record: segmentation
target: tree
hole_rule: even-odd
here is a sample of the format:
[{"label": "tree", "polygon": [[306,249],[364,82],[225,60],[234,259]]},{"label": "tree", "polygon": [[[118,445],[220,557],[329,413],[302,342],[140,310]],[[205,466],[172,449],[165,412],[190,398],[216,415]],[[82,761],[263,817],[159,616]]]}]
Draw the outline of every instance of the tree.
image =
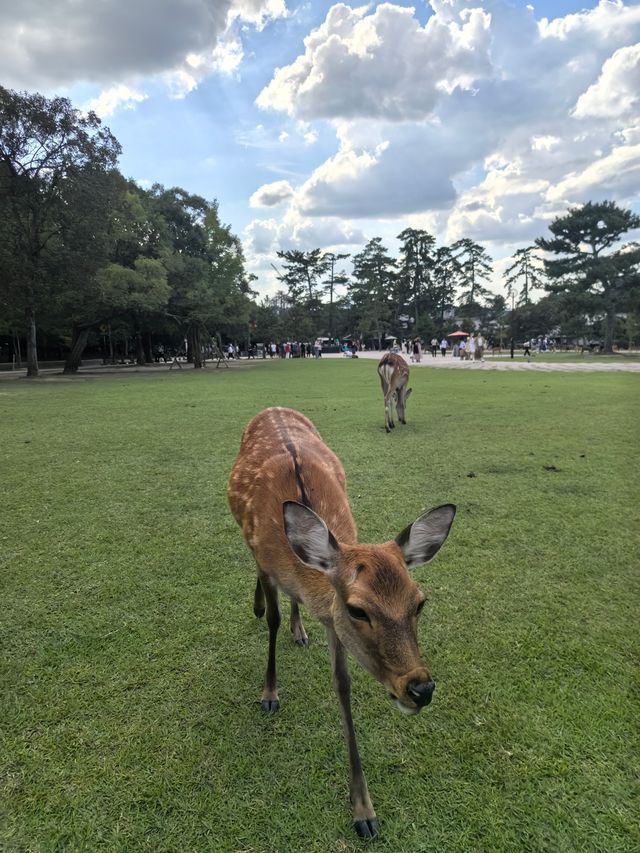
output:
[{"label": "tree", "polygon": [[277,256],[283,261],[284,273],[278,275],[278,279],[286,285],[289,295],[294,302],[304,301],[307,306],[317,306],[319,299],[320,278],[326,273],[329,263],[321,249],[317,248],[308,252],[298,250],[278,251]]},{"label": "tree", "polygon": [[335,273],[335,266],[338,261],[348,259],[350,254],[337,254],[330,252],[323,255],[328,276],[324,283],[324,290],[329,296],[329,310],[328,323],[329,337],[333,339],[335,330],[334,325],[334,301],[335,287],[339,285],[346,285],[349,279],[344,272]]},{"label": "tree", "polygon": [[467,308],[480,307],[480,300],[487,297],[490,291],[482,285],[483,281],[490,281],[492,269],[492,259],[481,245],[468,238],[464,238],[455,242],[451,248],[460,268],[460,284],[464,289],[460,295],[459,304]]},{"label": "tree", "polygon": [[139,258],[134,261],[133,268],[113,263],[97,271],[96,280],[100,293],[100,302],[104,307],[103,312],[108,316],[128,316],[132,318],[137,350],[137,363],[142,364],[146,363],[141,329],[145,319],[151,314],[161,311],[167,304],[170,292],[167,280],[167,270],[160,260],[145,258]]},{"label": "tree", "polygon": [[383,331],[388,330],[393,301],[393,291],[396,279],[396,262],[388,255],[387,250],[382,244],[381,238],[374,238],[368,242],[362,252],[354,256],[353,276],[348,288],[349,298],[354,308],[358,324],[362,332],[374,334],[378,341],[378,348],[383,348]]},{"label": "tree", "polygon": [[209,202],[199,196],[192,195],[179,188],[165,189],[157,184],[153,189],[154,207],[161,215],[167,247],[163,255],[171,291],[168,312],[187,339],[189,359],[197,369],[203,366],[202,351],[213,332],[236,330],[248,324],[251,306],[249,282],[244,269],[244,260],[240,243],[227,226],[220,222],[217,201]]},{"label": "tree", "polygon": [[444,246],[437,249],[435,256],[432,277],[434,313],[434,324],[441,331],[444,324],[444,312],[454,306],[455,291],[461,276],[460,265],[451,248]]},{"label": "tree", "polygon": [[412,302],[415,321],[414,327],[417,332],[420,319],[420,302],[429,286],[431,273],[435,262],[433,251],[435,244],[435,238],[427,232],[419,229],[406,228],[397,237],[401,242],[400,252],[401,256],[398,272],[398,282],[408,301]]},{"label": "tree", "polygon": [[[535,254],[535,246],[530,246],[523,249],[517,250],[512,256],[513,263],[505,270],[505,287],[509,298],[519,306],[529,305],[531,290],[543,287],[544,283],[544,273],[539,256]],[[521,284],[520,291],[516,292],[517,283]]]},{"label": "tree", "polygon": [[[112,255],[117,215],[124,201],[126,183],[119,173],[98,171],[79,183],[67,197],[67,202],[73,214],[63,228],[56,252],[50,254],[50,260],[55,259],[57,268],[50,273],[57,283],[59,292],[56,304],[60,328],[71,328],[71,347],[64,366],[64,374],[76,373],[91,330],[100,323],[104,323],[112,314],[111,307],[105,304],[96,273],[108,263]],[[104,203],[100,206],[95,205],[92,198],[97,192]]]},{"label": "tree", "polygon": [[[493,330],[498,335],[499,347],[503,348],[503,341],[504,323],[507,311],[506,301],[502,295],[498,294],[489,298],[486,310],[485,320],[486,326]],[[495,333],[493,336],[495,341]]]},{"label": "tree", "polygon": [[630,307],[640,288],[640,245],[634,241],[615,249],[611,248],[630,230],[640,228],[640,217],[629,210],[621,208],[614,202],[605,201],[600,203],[589,202],[581,207],[572,209],[566,214],[553,220],[549,227],[553,236],[549,239],[539,238],[535,244],[544,251],[558,257],[545,259],[545,269],[550,281],[545,287],[549,292],[567,297],[588,308],[592,314],[601,313],[605,320],[605,351],[612,353],[617,314]]},{"label": "tree", "polygon": [[[36,328],[36,316],[59,294],[60,278],[50,273],[60,271],[59,258],[72,247],[67,238],[77,213],[71,198],[80,185],[115,167],[121,146],[93,112],[82,115],[64,98],[47,99],[38,94],[19,93],[0,87],[0,221],[3,225],[4,253],[12,255],[11,280],[5,284],[13,291],[12,304],[21,309],[27,333],[28,376],[38,375]],[[85,192],[83,202],[83,216],[102,209],[107,217],[104,196],[99,192]]]}]

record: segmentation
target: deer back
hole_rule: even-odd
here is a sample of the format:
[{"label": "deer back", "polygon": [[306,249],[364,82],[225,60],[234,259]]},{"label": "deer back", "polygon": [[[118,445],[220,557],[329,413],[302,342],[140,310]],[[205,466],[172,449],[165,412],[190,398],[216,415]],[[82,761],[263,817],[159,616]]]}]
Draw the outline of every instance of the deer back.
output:
[{"label": "deer back", "polygon": [[345,473],[340,460],[324,443],[312,422],[298,411],[282,407],[272,407],[256,415],[244,431],[238,455],[230,475],[228,493],[230,508],[261,570],[272,576],[287,593],[301,599],[319,619],[329,619],[333,588],[328,579],[296,558],[286,537],[283,522],[283,504],[288,501],[298,502],[314,510],[342,544],[354,544],[357,539],[357,531],[347,499]]},{"label": "deer back", "polygon": [[409,377],[409,368],[404,359],[397,353],[389,352],[382,357],[378,365],[378,371],[381,381],[383,393],[386,396],[407,385]]}]

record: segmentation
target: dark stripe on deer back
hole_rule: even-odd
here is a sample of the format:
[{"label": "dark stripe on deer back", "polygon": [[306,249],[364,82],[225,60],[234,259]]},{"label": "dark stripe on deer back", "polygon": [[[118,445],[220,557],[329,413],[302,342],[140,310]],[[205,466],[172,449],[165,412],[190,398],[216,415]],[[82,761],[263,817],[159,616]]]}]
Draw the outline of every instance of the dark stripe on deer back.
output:
[{"label": "dark stripe on deer back", "polygon": [[302,475],[295,445],[290,442],[286,442],[286,447],[292,458],[294,466],[294,471],[298,487],[299,487],[301,498],[300,502],[311,510],[312,508],[311,503],[306,491],[302,478]]}]

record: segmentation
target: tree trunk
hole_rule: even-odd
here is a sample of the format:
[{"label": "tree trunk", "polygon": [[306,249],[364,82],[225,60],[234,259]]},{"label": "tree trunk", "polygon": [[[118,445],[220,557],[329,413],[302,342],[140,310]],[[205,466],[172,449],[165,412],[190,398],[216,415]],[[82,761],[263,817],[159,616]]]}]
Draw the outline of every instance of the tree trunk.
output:
[{"label": "tree trunk", "polygon": [[199,369],[203,367],[202,356],[202,351],[200,330],[196,325],[192,325],[188,331],[188,342],[194,368]]},{"label": "tree trunk", "polygon": [[613,308],[609,307],[607,310],[605,322],[605,332],[604,351],[609,354],[613,354],[613,347],[616,319],[616,314]]},{"label": "tree trunk", "polygon": [[82,328],[74,327],[72,337],[72,347],[64,365],[63,374],[67,375],[76,373],[81,362],[82,355],[86,346],[90,329],[87,327]]},{"label": "tree trunk", "polygon": [[22,366],[22,362],[21,343],[18,331],[14,328],[12,336],[13,340],[14,358],[14,363],[19,370]]},{"label": "tree trunk", "polygon": [[111,325],[110,323],[108,326],[109,357],[109,363],[113,365],[116,361],[114,350]]},{"label": "tree trunk", "polygon": [[36,331],[35,312],[30,307],[27,311],[27,377],[37,377],[39,373],[37,350],[37,340]]},{"label": "tree trunk", "polygon": [[144,351],[143,340],[141,332],[138,330],[136,333],[136,348],[137,352],[136,363],[140,366],[145,366],[145,355]]}]

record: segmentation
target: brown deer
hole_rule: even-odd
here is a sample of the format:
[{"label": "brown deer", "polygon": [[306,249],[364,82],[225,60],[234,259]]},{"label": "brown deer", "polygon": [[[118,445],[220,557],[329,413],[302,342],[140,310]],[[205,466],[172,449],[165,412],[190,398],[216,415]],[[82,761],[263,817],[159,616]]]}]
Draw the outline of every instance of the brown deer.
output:
[{"label": "brown deer", "polygon": [[401,355],[389,351],[381,359],[378,365],[378,373],[380,377],[384,397],[385,419],[385,429],[388,434],[395,425],[393,418],[393,401],[395,404],[398,418],[401,423],[406,424],[405,409],[407,400],[413,389],[407,388],[409,377],[409,367]]},{"label": "brown deer", "polygon": [[257,618],[265,613],[269,630],[268,660],[261,700],[262,711],[275,712],[279,705],[276,677],[276,638],[280,622],[279,589],[291,597],[290,627],[296,644],[305,645],[309,642],[299,612],[299,601],[326,627],[332,664],[334,685],[339,701],[350,764],[350,789],[354,826],[360,837],[373,837],[379,828],[360,762],[350,704],[350,678],[347,665],[347,651],[386,688],[393,703],[403,714],[416,714],[431,700],[435,685],[420,656],[417,640],[417,620],[426,599],[406,569],[432,560],[446,539],[456,511],[452,504],[442,505],[420,516],[393,540],[377,545],[358,544],[356,526],[348,504],[344,468],[334,453],[325,445],[311,421],[294,409],[270,407],[254,417],[245,430],[227,487],[230,507],[258,566],[253,608]]}]

